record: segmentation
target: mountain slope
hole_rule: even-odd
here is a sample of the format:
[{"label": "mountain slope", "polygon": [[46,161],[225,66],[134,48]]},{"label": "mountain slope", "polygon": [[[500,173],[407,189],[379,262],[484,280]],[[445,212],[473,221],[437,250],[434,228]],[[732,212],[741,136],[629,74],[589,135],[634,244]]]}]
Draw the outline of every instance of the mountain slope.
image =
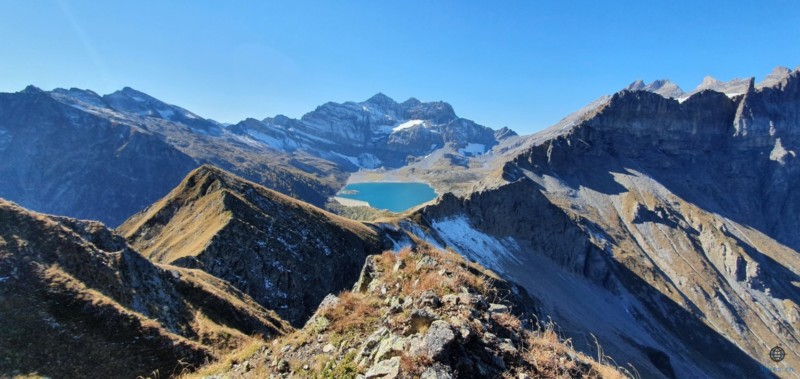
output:
[{"label": "mountain slope", "polygon": [[32,373],[56,377],[100,376],[105,377],[125,377],[158,373],[168,375],[201,363],[258,335],[270,337],[292,330],[288,324],[227,284],[200,272],[152,264],[129,247],[122,238],[98,223],[33,213],[0,199],[0,356],[0,376]]},{"label": "mountain slope", "polygon": [[167,196],[127,221],[118,229],[132,245],[153,261],[200,269],[227,281],[294,324],[299,326],[312,313],[324,296],[350,286],[356,279],[361,265],[367,255],[381,251],[383,242],[377,232],[362,224],[336,216],[205,164],[192,172]]},{"label": "mountain slope", "polygon": [[0,94],[0,175],[4,178],[0,183],[0,196],[16,201],[30,208],[57,214],[67,214],[80,218],[102,219],[113,224],[121,222],[126,214],[145,205],[165,192],[194,166],[193,160],[144,129],[87,113],[59,102],[43,91],[31,87],[18,94]]},{"label": "mountain slope", "polygon": [[248,119],[234,125],[223,125],[128,87],[103,97],[89,90],[57,89],[49,92],[30,86],[20,93],[0,93],[0,175],[7,179],[0,183],[0,196],[38,211],[99,220],[114,226],[168,192],[191,170],[205,163],[212,164],[285,194],[321,206],[343,186],[349,173],[364,168],[399,167],[439,149],[448,148],[461,158],[485,152],[516,133],[506,129],[496,131],[456,116],[451,106],[443,102],[424,103],[413,98],[400,104],[380,93],[364,102],[328,103],[296,120],[281,116],[262,120]]},{"label": "mountain slope", "polygon": [[[520,283],[543,304],[543,311],[572,331],[577,345],[586,348],[593,342],[582,334],[591,332],[619,363],[630,362],[649,376],[738,376],[769,376],[769,368],[783,372],[799,363],[800,302],[797,227],[799,166],[795,156],[800,140],[800,74],[797,70],[772,86],[756,88],[751,80],[744,95],[732,97],[713,91],[699,92],[681,102],[645,91],[623,91],[613,96],[571,126],[533,146],[503,166],[502,175],[506,182],[462,198],[447,196],[438,204],[422,209],[416,218],[427,230],[426,237],[446,245]],[[785,361],[775,364],[766,353],[779,344],[788,352]]]},{"label": "mountain slope", "polygon": [[548,378],[565,377],[618,378],[627,377],[615,367],[597,362],[575,351],[550,328],[538,329],[531,321],[536,312],[533,300],[519,287],[498,277],[493,273],[452,253],[443,251],[417,240],[414,247],[369,257],[353,290],[329,296],[302,329],[256,349],[256,353],[238,357],[236,365],[214,365],[203,368],[192,376],[214,376],[254,378],[270,377],[393,378],[484,378],[489,377],[518,378],[541,377]]}]

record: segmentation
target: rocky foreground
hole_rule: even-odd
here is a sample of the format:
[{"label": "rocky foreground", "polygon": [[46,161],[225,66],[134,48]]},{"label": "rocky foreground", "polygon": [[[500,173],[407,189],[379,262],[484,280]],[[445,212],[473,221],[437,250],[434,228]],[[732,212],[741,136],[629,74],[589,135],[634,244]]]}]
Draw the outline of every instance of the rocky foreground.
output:
[{"label": "rocky foreground", "polygon": [[568,341],[561,341],[552,324],[543,327],[538,321],[534,302],[522,288],[501,279],[493,273],[454,254],[436,249],[423,242],[413,250],[408,248],[398,253],[388,252],[368,258],[358,281],[351,290],[327,297],[304,327],[288,335],[260,344],[254,344],[218,363],[204,368],[188,377],[234,378],[419,378],[553,378],[560,377],[583,378],[624,378],[628,372],[624,369],[601,363],[573,350]]}]

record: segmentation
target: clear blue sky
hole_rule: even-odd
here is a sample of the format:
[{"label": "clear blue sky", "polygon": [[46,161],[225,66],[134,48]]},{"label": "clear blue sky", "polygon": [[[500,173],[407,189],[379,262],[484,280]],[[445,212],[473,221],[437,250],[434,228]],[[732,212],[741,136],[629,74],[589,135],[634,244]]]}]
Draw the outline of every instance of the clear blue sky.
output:
[{"label": "clear blue sky", "polygon": [[13,92],[32,84],[48,90],[57,87],[88,88],[105,95],[126,85],[219,121],[234,122],[247,117],[261,118],[281,113],[295,118],[327,101],[363,100],[380,91],[400,101],[412,96],[425,100],[450,101],[458,114],[494,128],[507,126],[526,134],[547,126],[603,94],[612,93],[636,79],[670,78],[685,89],[692,89],[708,74],[723,80],[751,76],[764,77],[775,65],[800,66],[800,1],[518,1],[335,1],[270,3],[249,1],[24,1],[0,0],[0,92]]}]

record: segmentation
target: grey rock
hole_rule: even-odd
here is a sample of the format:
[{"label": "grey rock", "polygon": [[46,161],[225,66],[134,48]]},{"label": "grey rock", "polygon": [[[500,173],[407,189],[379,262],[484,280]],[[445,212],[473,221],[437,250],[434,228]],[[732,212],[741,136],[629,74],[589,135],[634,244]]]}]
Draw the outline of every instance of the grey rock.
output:
[{"label": "grey rock", "polygon": [[433,291],[430,290],[423,292],[420,296],[418,303],[420,307],[428,307],[437,308],[441,306],[441,303],[439,297]]},{"label": "grey rock", "polygon": [[398,378],[400,371],[400,357],[394,357],[387,360],[382,361],[377,363],[368,370],[365,375],[366,379],[380,378],[385,379],[389,379]]},{"label": "grey rock", "polygon": [[491,313],[508,313],[510,312],[510,308],[506,305],[502,304],[490,303],[489,306],[488,311]]},{"label": "grey rock", "polygon": [[382,341],[381,341],[375,355],[374,361],[378,362],[392,357],[401,355],[405,351],[406,347],[406,340],[403,338],[395,335],[391,335]]},{"label": "grey rock", "polygon": [[420,376],[421,379],[453,379],[454,377],[451,369],[443,364],[436,362],[431,366],[426,369]]},{"label": "grey rock", "polygon": [[450,325],[446,322],[442,320],[437,320],[431,324],[425,336],[424,342],[425,348],[432,358],[436,359],[445,353],[456,337]]},{"label": "grey rock", "polygon": [[386,327],[381,327],[370,335],[367,339],[363,344],[357,356],[367,360],[371,360],[381,342],[385,337],[389,335],[390,331]]}]

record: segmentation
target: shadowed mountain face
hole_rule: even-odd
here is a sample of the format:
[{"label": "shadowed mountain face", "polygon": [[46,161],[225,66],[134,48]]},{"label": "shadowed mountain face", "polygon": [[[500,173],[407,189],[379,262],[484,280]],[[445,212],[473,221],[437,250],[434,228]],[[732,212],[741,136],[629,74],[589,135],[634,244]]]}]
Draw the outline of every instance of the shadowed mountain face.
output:
[{"label": "shadowed mountain face", "polygon": [[253,335],[268,337],[286,333],[292,329],[288,324],[227,284],[202,272],[153,264],[131,249],[122,238],[98,223],[33,213],[0,199],[0,357],[0,376],[35,373],[52,377],[126,377],[157,374],[167,376],[191,365],[197,365],[250,340]]},{"label": "shadowed mountain face", "polygon": [[[756,89],[751,80],[744,94],[732,97],[713,91],[699,92],[681,102],[645,91],[624,91],[611,97],[563,132],[531,147],[502,167],[505,183],[461,199],[450,196],[418,213],[433,238],[519,282],[544,304],[545,311],[573,335],[577,344],[592,345],[593,341],[582,333],[593,333],[617,363],[628,362],[652,376],[669,376],[669,366],[679,378],[704,373],[711,376],[766,376],[763,366],[775,366],[766,353],[774,346],[783,346],[788,356],[778,367],[796,367],[799,362],[800,278],[798,226],[800,167],[796,156],[800,143],[800,72],[795,71],[772,85]],[[653,351],[662,352],[668,359],[653,359]]]},{"label": "shadowed mountain face", "polygon": [[[38,211],[99,220],[115,226],[168,192],[191,170],[206,162],[211,162],[283,192],[320,205],[335,191],[336,183],[342,181],[341,171],[332,164],[302,155],[291,157],[262,145],[245,143],[225,134],[222,126],[128,88],[103,97],[92,92],[74,89],[45,92],[32,86],[21,92],[0,94],[0,177],[0,196]],[[316,171],[306,172],[296,167],[314,166]]]},{"label": "shadowed mountain face", "polygon": [[167,191],[195,166],[195,161],[146,130],[83,111],[58,102],[48,93],[31,87],[18,94],[0,94],[0,177],[0,196],[20,203],[30,208],[46,212],[107,221],[112,224],[118,224],[134,210],[142,207]]},{"label": "shadowed mountain face", "polygon": [[261,121],[250,119],[226,126],[127,87],[104,97],[88,90],[58,89],[47,92],[31,86],[20,92],[0,94],[0,178],[0,196],[38,211],[99,220],[114,226],[164,195],[190,171],[202,164],[210,163],[280,192],[319,206],[343,186],[349,172],[363,168],[396,167],[446,146],[467,155],[484,153],[502,139],[516,135],[507,129],[497,132],[456,116],[449,104],[442,102],[424,103],[414,99],[399,104],[384,95],[377,95],[364,102],[328,103],[307,114],[300,121],[279,116]]},{"label": "shadowed mountain face", "polygon": [[377,232],[364,225],[326,212],[210,166],[202,166],[188,175],[181,184],[165,197],[127,221],[118,229],[132,245],[153,261],[202,270],[227,281],[294,324],[301,325],[316,308],[324,296],[352,286],[367,255],[382,252],[383,245]]}]

